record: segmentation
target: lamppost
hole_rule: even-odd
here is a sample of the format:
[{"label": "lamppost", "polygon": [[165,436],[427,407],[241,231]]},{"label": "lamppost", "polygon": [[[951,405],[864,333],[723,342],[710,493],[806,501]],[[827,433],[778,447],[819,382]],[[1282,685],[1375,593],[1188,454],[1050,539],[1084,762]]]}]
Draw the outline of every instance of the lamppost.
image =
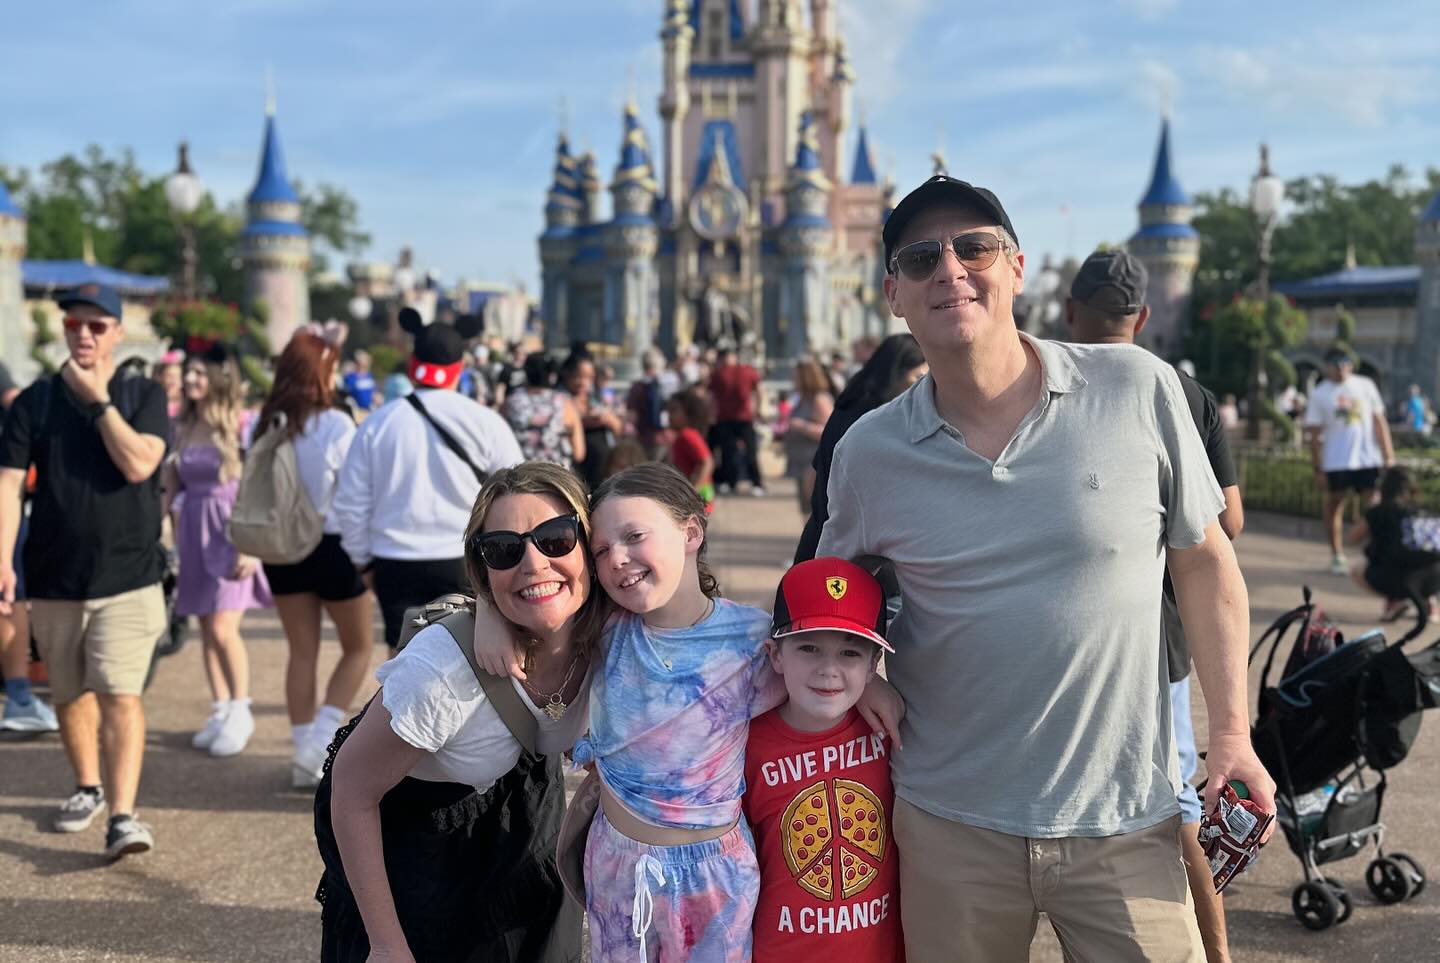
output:
[{"label": "lamppost", "polygon": [[[1270,288],[1271,245],[1280,207],[1284,197],[1284,182],[1270,171],[1267,146],[1263,142],[1260,146],[1260,166],[1251,183],[1249,200],[1256,227],[1258,274],[1256,284],[1256,294],[1263,312],[1267,310]],[[1267,347],[1263,331],[1260,340],[1252,349],[1248,389],[1246,436],[1248,440],[1258,440],[1260,435],[1261,400],[1264,377],[1264,357]]]},{"label": "lamppost", "polygon": [[164,190],[167,201],[175,216],[182,247],[182,297],[189,302],[196,297],[196,255],[194,230],[190,218],[198,208],[203,197],[203,186],[191,168],[188,156],[188,143],[182,141],[179,145],[179,157],[177,170],[167,179]]}]

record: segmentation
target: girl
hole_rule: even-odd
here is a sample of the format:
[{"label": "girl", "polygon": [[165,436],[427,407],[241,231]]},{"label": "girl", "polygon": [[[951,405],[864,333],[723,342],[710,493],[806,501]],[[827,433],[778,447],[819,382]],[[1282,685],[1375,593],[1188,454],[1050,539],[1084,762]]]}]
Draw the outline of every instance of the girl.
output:
[{"label": "girl", "polygon": [[[600,803],[585,848],[586,901],[594,963],[633,958],[638,947],[642,959],[749,961],[751,925],[760,882],[751,831],[740,818],[744,752],[750,718],[769,710],[785,698],[783,682],[769,666],[764,646],[770,618],[764,611],[719,598],[717,581],[704,560],[707,516],[692,483],[669,464],[641,464],[607,480],[592,497],[593,532],[590,540],[598,582],[620,609],[602,636],[601,664],[596,668],[590,717],[590,735],[575,746],[574,760],[594,764],[601,786]],[[476,628],[477,652],[484,665],[521,675],[506,647],[495,647],[496,633]],[[892,690],[867,691],[872,710],[877,710],[893,733],[902,709]],[[873,724],[877,711],[863,711]]]},{"label": "girl", "polygon": [[204,648],[204,665],[214,702],[211,714],[191,743],[217,757],[241,753],[255,729],[249,698],[249,663],[239,626],[245,610],[271,606],[269,587],[256,559],[238,553],[226,538],[226,527],[236,496],[241,469],[243,389],[238,368],[223,345],[211,345],[203,355],[189,358],[184,371],[185,402],[177,432],[177,453],[166,463],[166,515],[179,502],[179,517],[175,527],[180,566],[177,584],[176,614],[198,616]]},{"label": "girl", "polygon": [[1379,504],[1367,510],[1364,517],[1353,526],[1349,536],[1350,544],[1365,544],[1366,562],[1356,564],[1351,571],[1352,579],[1363,588],[1388,600],[1381,621],[1392,621],[1401,615],[1410,601],[1428,605],[1430,618],[1436,618],[1434,597],[1440,590],[1440,566],[1433,555],[1406,548],[1402,539],[1403,522],[1419,512],[1414,504],[1415,488],[1411,473],[1403,467],[1394,467],[1387,470],[1381,482]]},{"label": "girl", "polygon": [[796,363],[794,374],[795,401],[782,439],[787,461],[786,476],[797,480],[797,492],[802,516],[809,517],[816,481],[815,458],[824,429],[835,407],[834,399],[830,391],[830,379],[818,362],[812,359],[803,359]]},{"label": "girl", "polygon": [[715,494],[713,482],[714,458],[705,437],[710,427],[710,406],[703,392],[695,387],[672,396],[667,403],[667,410],[672,437],[668,460],[691,481],[704,503],[706,514],[712,512]]},{"label": "girl", "polygon": [[[310,555],[294,564],[264,564],[264,569],[288,644],[285,689],[295,754],[292,764],[292,786],[308,789],[318,784],[329,743],[344,719],[369,667],[373,603],[351,561],[340,545],[339,527],[330,510],[338,476],[357,429],[347,411],[336,407],[335,382],[339,345],[323,335],[321,326],[315,323],[293,336],[276,363],[273,388],[260,414],[258,435],[270,430],[284,431],[293,444],[299,476],[310,502],[325,520],[323,539]],[[329,678],[323,703],[317,710],[316,683],[322,611],[335,623],[342,653]]]}]

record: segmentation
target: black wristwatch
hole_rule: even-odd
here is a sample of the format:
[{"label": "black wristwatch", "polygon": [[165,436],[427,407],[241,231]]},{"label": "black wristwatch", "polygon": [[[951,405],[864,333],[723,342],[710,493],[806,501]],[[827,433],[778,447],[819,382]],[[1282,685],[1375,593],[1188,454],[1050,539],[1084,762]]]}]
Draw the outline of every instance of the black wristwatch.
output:
[{"label": "black wristwatch", "polygon": [[105,400],[107,401],[98,401],[91,404],[86,408],[86,414],[88,419],[92,424],[98,420],[109,409],[113,407],[113,401]]}]

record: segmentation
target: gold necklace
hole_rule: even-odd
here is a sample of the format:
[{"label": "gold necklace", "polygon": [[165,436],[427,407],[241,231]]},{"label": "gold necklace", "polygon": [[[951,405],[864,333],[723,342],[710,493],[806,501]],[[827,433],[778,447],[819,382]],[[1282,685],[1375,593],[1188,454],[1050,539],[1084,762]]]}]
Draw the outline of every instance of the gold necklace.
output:
[{"label": "gold necklace", "polygon": [[572,678],[584,654],[582,650],[575,654],[572,660],[562,683],[558,690],[548,695],[542,693],[530,684],[528,680],[522,680],[522,684],[535,698],[544,702],[541,708],[553,720],[559,720],[568,708],[568,704],[562,697]]}]

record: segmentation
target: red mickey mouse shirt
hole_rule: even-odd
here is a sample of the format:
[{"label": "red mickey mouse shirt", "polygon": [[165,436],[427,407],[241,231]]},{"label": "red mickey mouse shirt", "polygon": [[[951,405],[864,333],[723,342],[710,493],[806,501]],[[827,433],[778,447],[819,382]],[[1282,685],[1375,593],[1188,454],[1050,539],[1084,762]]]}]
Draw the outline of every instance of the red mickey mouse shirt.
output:
[{"label": "red mickey mouse shirt", "polygon": [[795,730],[773,709],[751,722],[746,754],[744,811],[753,830],[762,880],[754,923],[754,958],[757,963],[856,960],[872,963],[904,963],[899,901],[898,860],[891,829],[893,799],[887,739],[874,733],[853,707],[842,722],[828,731],[811,733]]}]

